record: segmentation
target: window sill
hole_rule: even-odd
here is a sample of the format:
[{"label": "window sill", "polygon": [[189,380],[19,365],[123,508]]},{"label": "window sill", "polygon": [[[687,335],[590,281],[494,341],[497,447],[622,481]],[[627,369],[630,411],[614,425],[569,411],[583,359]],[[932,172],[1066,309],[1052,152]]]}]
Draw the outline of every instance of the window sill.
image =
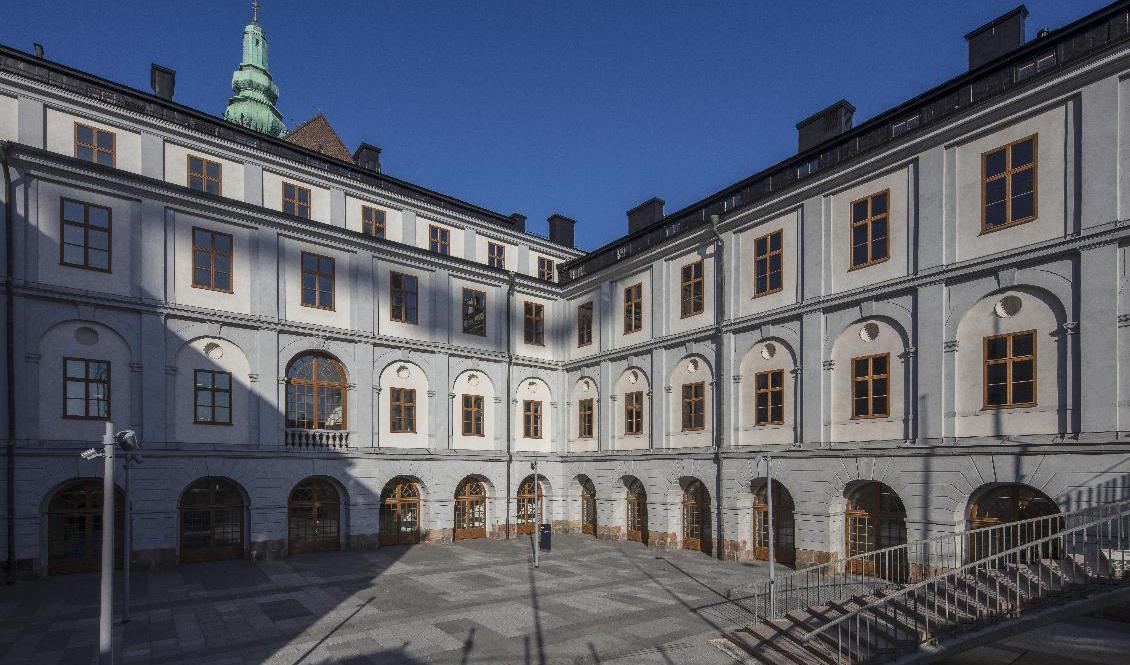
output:
[{"label": "window sill", "polygon": [[336,311],[335,307],[325,307],[303,303],[300,303],[301,307],[323,311],[334,312]]},{"label": "window sill", "polygon": [[1010,222],[993,227],[987,227],[982,222],[981,230],[978,237],[991,234],[1008,229],[1020,226],[1037,221],[1039,216],[1035,215],[1028,218]]},{"label": "window sill", "polygon": [[234,288],[230,289],[222,289],[203,285],[199,285],[194,283],[190,286],[195,289],[207,291],[215,293],[234,294]]},{"label": "window sill", "polygon": [[60,261],[60,266],[101,273],[106,274],[112,274],[112,268],[106,268],[106,269],[78,264],[68,263]]},{"label": "window sill", "polygon": [[887,256],[881,259],[873,260],[859,265],[849,266],[847,272],[852,272],[862,270],[877,265],[888,262],[891,258],[889,254]]}]

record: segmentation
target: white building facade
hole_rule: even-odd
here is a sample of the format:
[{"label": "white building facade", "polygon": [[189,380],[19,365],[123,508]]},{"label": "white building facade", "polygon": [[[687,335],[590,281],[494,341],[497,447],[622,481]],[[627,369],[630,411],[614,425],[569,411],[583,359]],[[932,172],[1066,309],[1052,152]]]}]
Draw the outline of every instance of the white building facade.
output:
[{"label": "white building facade", "polygon": [[[552,527],[741,559],[766,556],[766,455],[773,458],[778,558],[803,565],[891,544],[1130,496],[1130,2],[1120,2],[1026,43],[1002,43],[996,29],[970,32],[970,71],[856,127],[844,101],[801,123],[798,154],[671,215],[656,198],[630,211],[628,236],[587,254],[574,249],[572,219],[553,216],[548,239],[524,232],[524,218],[488,211],[381,173],[369,145],[345,160],[310,145],[306,126],[279,138],[179,105],[156,84],[154,94],[134,90],[14,49],[0,47],[0,126],[4,174],[6,355],[4,557],[21,576],[71,572],[95,566],[101,466],[77,455],[100,440],[106,422],[138,432],[147,458],[132,477],[133,558],[141,566],[517,534],[531,529],[535,495]],[[1020,10],[984,28],[1023,25]],[[543,475],[536,493],[529,464],[537,458]]]}]

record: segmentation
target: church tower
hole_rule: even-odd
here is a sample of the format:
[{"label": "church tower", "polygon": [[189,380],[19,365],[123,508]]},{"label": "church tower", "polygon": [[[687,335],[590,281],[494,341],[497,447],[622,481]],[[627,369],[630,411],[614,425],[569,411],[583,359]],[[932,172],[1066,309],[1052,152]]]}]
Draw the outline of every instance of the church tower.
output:
[{"label": "church tower", "polygon": [[257,18],[259,4],[257,0],[252,3],[253,19],[243,30],[243,42],[242,59],[238,70],[233,73],[232,88],[234,95],[229,100],[224,116],[227,120],[275,137],[286,136],[287,130],[276,107],[279,91],[268,70],[268,45],[266,36]]}]

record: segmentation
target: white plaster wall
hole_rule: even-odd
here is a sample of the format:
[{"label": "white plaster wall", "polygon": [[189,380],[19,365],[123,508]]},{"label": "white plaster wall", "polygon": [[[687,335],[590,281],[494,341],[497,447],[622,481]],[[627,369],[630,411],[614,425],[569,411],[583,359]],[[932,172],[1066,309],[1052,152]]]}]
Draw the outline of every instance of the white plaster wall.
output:
[{"label": "white plaster wall", "polygon": [[[202,337],[186,342],[177,354],[175,366],[174,417],[175,440],[184,443],[239,444],[244,445],[253,443],[250,439],[250,419],[253,415],[250,409],[251,392],[249,379],[250,365],[244,351],[235,344],[225,339],[214,337]],[[194,380],[195,370],[230,371],[232,380],[231,409],[231,425],[194,423],[194,405],[195,401]]]},{"label": "white plaster wall", "polygon": [[[905,370],[904,345],[898,331],[883,319],[871,319],[850,324],[840,334],[833,347],[832,358],[834,362],[830,384],[832,409],[831,434],[833,441],[897,440],[904,437],[904,380]],[[855,419],[851,418],[853,389],[851,359],[857,357],[881,354],[890,353],[888,369],[889,382],[888,395],[889,417]],[[879,327],[879,335],[871,341],[864,341],[859,334],[861,328],[872,321]]]},{"label": "white plaster wall", "polygon": [[[598,442],[600,435],[600,408],[599,391],[597,377],[585,375],[573,385],[568,417],[569,451],[594,451],[598,449]],[[580,433],[580,402],[584,399],[593,399],[593,427],[592,436],[581,438]]]},{"label": "white plaster wall", "polygon": [[[653,305],[652,300],[650,267],[641,271],[615,280],[612,285],[612,309],[610,313],[612,327],[611,348],[620,348],[643,343],[651,339],[652,311]],[[625,289],[637,283],[642,283],[642,327],[636,332],[624,334],[624,313]],[[677,308],[678,304],[676,300],[673,306]]]},{"label": "white plaster wall", "polygon": [[[282,318],[289,320],[341,328],[349,328],[351,307],[350,253],[332,248],[284,238],[283,247],[283,264],[280,271],[285,275],[286,291]],[[301,305],[301,259],[304,252],[316,254],[334,259],[334,309],[330,310]]]},{"label": "white plaster wall", "polygon": [[16,97],[4,95],[0,95],[0,140],[15,140],[18,135],[18,102]]},{"label": "white plaster wall", "polygon": [[134,173],[141,173],[141,142],[139,133],[117,126],[108,124],[52,108],[46,108],[46,144],[49,151],[75,157],[74,140],[76,122],[99,129],[115,132],[115,168]]},{"label": "white plaster wall", "polygon": [[219,163],[221,167],[221,193],[224,197],[240,201],[244,200],[244,162],[229,159],[197,149],[183,146],[169,141],[164,141],[164,175],[167,182],[182,186],[188,187],[188,156],[192,156],[204,158]]},{"label": "white plaster wall", "polygon": [[[383,448],[427,448],[429,444],[430,413],[429,408],[429,384],[427,376],[419,366],[406,361],[396,361],[385,367],[379,375],[379,385],[381,389],[377,401],[379,428],[379,445]],[[390,429],[391,415],[391,388],[400,388],[415,389],[416,393],[415,433],[392,433]]]},{"label": "white plaster wall", "polygon": [[401,212],[387,206],[353,196],[346,195],[346,226],[350,231],[362,232],[362,207],[367,206],[376,208],[385,212],[386,224],[385,239],[395,242],[402,242],[402,233]]},{"label": "white plaster wall", "polygon": [[[739,404],[737,409],[739,433],[738,445],[789,444],[793,442],[795,394],[794,357],[791,350],[779,339],[759,341],[743,357],[740,364]],[[756,426],[756,373],[779,369],[784,371],[783,424]]]},{"label": "white plaster wall", "polygon": [[[557,409],[553,402],[551,391],[545,382],[536,378],[525,378],[515,384],[515,399],[513,420],[514,444],[513,449],[519,451],[549,452],[554,450],[553,446],[557,420]],[[524,432],[523,401],[542,401],[542,435],[540,439],[526,437]]]},{"label": "white plaster wall", "polygon": [[284,182],[310,189],[311,207],[310,219],[316,221],[324,223],[332,223],[330,212],[330,194],[327,188],[315,185],[308,181],[301,178],[278,174],[268,170],[263,170],[263,206],[269,210],[282,211],[283,189]]},{"label": "white plaster wall", "polygon": [[[494,385],[487,373],[479,370],[469,370],[460,374],[454,382],[452,392],[456,396],[451,399],[452,448],[472,450],[493,450],[499,448],[495,423],[495,414],[500,405]],[[462,397],[466,395],[481,395],[483,399],[484,436],[463,435],[462,422]]]},{"label": "white plaster wall", "polygon": [[[715,245],[711,244],[668,260],[667,272],[669,301],[668,314],[668,331],[674,334],[696,329],[713,324],[715,315],[715,291],[714,287],[715,271],[714,263],[715,253]],[[682,268],[700,260],[703,264],[703,289],[704,299],[702,312],[683,318],[681,314],[681,276]]]},{"label": "white plaster wall", "polygon": [[[175,294],[173,301],[185,305],[249,314],[252,290],[250,249],[254,231],[244,227],[228,225],[179,211],[174,211],[173,254],[173,286],[169,291]],[[232,293],[192,287],[193,245],[192,228],[198,228],[232,235]]]},{"label": "white plaster wall", "polygon": [[[680,359],[672,368],[670,381],[671,391],[668,396],[670,412],[670,447],[675,448],[711,446],[714,412],[714,395],[713,374],[708,362],[701,356],[694,354]],[[704,429],[695,431],[683,431],[682,426],[682,385],[691,383],[704,382]]]},{"label": "white plaster wall", "polygon": [[[1061,104],[1025,119],[964,142],[956,147],[957,215],[957,259],[964,260],[989,255],[1019,246],[1064,236],[1065,227],[1065,201],[1064,197],[1065,175],[1066,107]],[[1038,162],[1037,167],[1037,220],[981,234],[982,193],[982,154],[1033,134],[1037,135]]]},{"label": "white plaster wall", "polygon": [[[836,292],[848,290],[893,279],[907,274],[908,258],[908,228],[909,197],[911,172],[907,167],[902,167],[881,176],[870,179],[830,195],[830,221],[831,291]],[[886,261],[851,270],[851,203],[857,200],[889,189],[888,242],[889,257]]]},{"label": "white plaster wall", "polygon": [[[641,368],[629,367],[619,376],[616,382],[611,405],[615,425],[613,449],[629,450],[648,449],[650,445],[651,429],[650,430],[652,404],[650,383],[647,375]],[[644,394],[643,432],[638,435],[629,435],[625,433],[626,423],[625,394],[641,390]]]},{"label": "white plaster wall", "polygon": [[[39,430],[43,438],[57,440],[78,440],[94,444],[100,441],[105,431],[105,421],[63,418],[64,372],[63,359],[67,357],[106,361],[110,362],[110,414],[116,430],[127,429],[134,425],[131,409],[131,383],[138,378],[131,367],[131,354],[126,342],[115,331],[101,324],[83,321],[66,321],[51,328],[38,342],[38,394]],[[97,333],[96,341],[91,344],[85,335],[76,336],[76,330],[86,327]]]},{"label": "white plaster wall", "polygon": [[[955,436],[990,436],[1036,434],[1055,434],[1059,432],[1061,347],[1065,340],[1057,316],[1047,301],[1051,296],[1037,290],[1018,288],[999,292],[982,299],[962,316],[958,329],[958,349],[956,357],[955,404]],[[1028,330],[1036,330],[1036,407],[983,409],[984,372],[983,347],[984,337]],[[996,302],[1009,295],[1020,298],[1022,309],[1014,316],[1002,319],[995,311]]]},{"label": "white plaster wall", "polygon": [[[35,267],[36,280],[46,283],[86,291],[96,291],[128,296],[131,292],[132,276],[131,248],[137,236],[135,220],[140,216],[140,206],[137,201],[113,197],[87,190],[82,190],[61,186],[49,181],[38,181],[38,194],[35,213],[38,260]],[[109,208],[111,212],[111,242],[110,273],[61,264],[61,207],[63,197],[81,202]]]},{"label": "white plaster wall", "polygon": [[[734,254],[738,258],[737,300],[739,317],[771,310],[798,302],[797,279],[799,267],[798,244],[798,229],[799,211],[792,211],[785,214],[760,222],[735,234],[736,244]],[[782,290],[761,296],[755,296],[755,269],[754,260],[756,239],[778,230],[782,231]]]}]

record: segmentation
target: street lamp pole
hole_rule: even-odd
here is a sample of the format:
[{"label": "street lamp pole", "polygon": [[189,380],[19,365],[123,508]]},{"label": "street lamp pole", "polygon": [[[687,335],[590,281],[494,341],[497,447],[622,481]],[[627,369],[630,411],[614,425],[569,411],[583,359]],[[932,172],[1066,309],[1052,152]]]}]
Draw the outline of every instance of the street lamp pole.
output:
[{"label": "street lamp pole", "polygon": [[766,462],[767,476],[767,511],[769,578],[769,601],[770,617],[775,616],[776,598],[775,573],[775,524],[772,469],[772,458],[769,453],[764,456]]},{"label": "street lamp pole", "polygon": [[114,528],[115,489],[114,478],[114,450],[115,442],[112,422],[107,422],[103,442],[104,472],[101,563],[100,610],[99,625],[99,665],[114,665],[112,620],[113,600]]},{"label": "street lamp pole", "polygon": [[535,537],[534,564],[535,568],[539,568],[540,564],[541,519],[541,503],[539,473],[539,461],[536,457],[533,462],[534,482],[534,486],[533,490],[535,507],[535,522],[534,533]]},{"label": "street lamp pole", "polygon": [[130,589],[131,567],[132,541],[132,497],[130,487],[131,468],[133,455],[126,453],[124,461],[124,492],[125,498],[124,502],[123,527],[124,544],[123,561],[123,612],[121,623],[125,624],[130,621]]}]

